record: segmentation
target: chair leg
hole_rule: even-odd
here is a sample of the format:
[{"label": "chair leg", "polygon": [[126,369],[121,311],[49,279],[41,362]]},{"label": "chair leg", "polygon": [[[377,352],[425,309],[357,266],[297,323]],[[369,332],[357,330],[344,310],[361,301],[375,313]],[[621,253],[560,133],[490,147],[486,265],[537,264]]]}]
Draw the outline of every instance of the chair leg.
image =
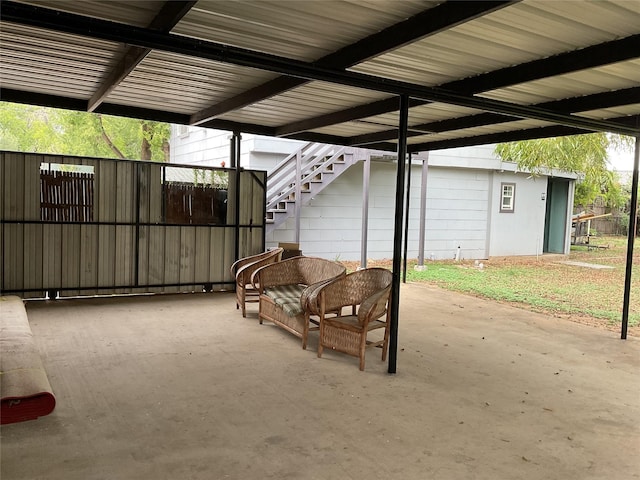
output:
[{"label": "chair leg", "polygon": [[359,356],[360,362],[359,367],[361,371],[364,371],[365,366],[365,362],[366,342],[367,333],[365,330],[362,334],[359,351]]},{"label": "chair leg", "polygon": [[384,338],[382,346],[382,361],[385,361],[387,356],[388,347],[389,341],[390,328],[389,319],[389,311],[387,314],[386,323],[384,331]]},{"label": "chair leg", "polygon": [[324,328],[323,324],[322,319],[321,319],[319,327],[318,342],[318,347],[317,354],[318,358],[321,358],[323,351],[322,337]]}]

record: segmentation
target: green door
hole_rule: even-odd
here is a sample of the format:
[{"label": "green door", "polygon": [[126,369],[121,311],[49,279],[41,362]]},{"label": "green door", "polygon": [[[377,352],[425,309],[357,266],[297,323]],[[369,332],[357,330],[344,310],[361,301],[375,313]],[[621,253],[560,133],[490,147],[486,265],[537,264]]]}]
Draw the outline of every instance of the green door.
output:
[{"label": "green door", "polygon": [[548,182],[546,202],[545,228],[543,250],[544,253],[564,253],[565,240],[567,221],[567,216],[569,185],[569,180],[549,178]]}]

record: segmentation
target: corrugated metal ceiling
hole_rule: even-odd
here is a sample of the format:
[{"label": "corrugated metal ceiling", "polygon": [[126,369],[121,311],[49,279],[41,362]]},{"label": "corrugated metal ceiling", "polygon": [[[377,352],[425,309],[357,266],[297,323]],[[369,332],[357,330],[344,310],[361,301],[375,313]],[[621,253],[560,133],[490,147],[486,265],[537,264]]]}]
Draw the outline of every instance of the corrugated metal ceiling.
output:
[{"label": "corrugated metal ceiling", "polygon": [[[129,1],[84,1],[2,2],[0,37],[0,74],[2,100],[98,111],[249,132],[395,150],[395,139],[389,134],[398,124],[398,102],[391,90],[363,88],[358,76],[352,86],[334,82],[333,72],[366,74],[386,87],[388,78],[416,88],[438,87],[461,96],[476,103],[412,101],[409,117],[409,151],[486,142],[488,133],[494,142],[543,134],[538,127],[551,125],[550,120],[522,120],[521,105],[552,105],[555,123],[571,125],[575,133],[603,128],[587,120],[610,120],[611,129],[629,134],[640,131],[640,0],[551,2],[542,0],[515,2],[442,2],[378,0],[362,1],[245,0],[241,1],[203,0],[193,2]],[[250,50],[268,67],[259,69],[238,65],[236,47]],[[309,67],[311,81],[281,77],[282,65],[296,77],[300,66]],[[485,115],[480,122],[469,118],[484,111],[517,112],[511,119]],[[168,51],[166,44],[186,38],[189,43],[180,53]],[[494,104],[474,102],[481,97],[505,102],[497,111]],[[49,15],[47,8],[72,15]],[[579,97],[569,106],[556,102]],[[278,66],[265,54],[278,56]],[[104,25],[91,19],[118,23]],[[581,128],[575,126],[576,113]]]}]

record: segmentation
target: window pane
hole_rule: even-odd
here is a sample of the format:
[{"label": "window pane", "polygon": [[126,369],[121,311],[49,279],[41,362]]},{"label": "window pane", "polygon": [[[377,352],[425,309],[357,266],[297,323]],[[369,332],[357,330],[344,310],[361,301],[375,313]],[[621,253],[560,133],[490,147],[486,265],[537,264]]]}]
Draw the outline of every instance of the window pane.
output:
[{"label": "window pane", "polygon": [[504,184],[504,182],[501,186],[501,203],[500,212],[513,212],[514,208],[515,184]]}]

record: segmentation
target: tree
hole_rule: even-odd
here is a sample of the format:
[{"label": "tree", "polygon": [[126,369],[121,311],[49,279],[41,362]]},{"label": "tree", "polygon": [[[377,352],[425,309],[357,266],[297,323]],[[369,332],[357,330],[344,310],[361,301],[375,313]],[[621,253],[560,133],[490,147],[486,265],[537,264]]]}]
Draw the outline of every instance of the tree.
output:
[{"label": "tree", "polygon": [[496,153],[503,161],[516,162],[519,169],[538,175],[553,169],[557,169],[578,174],[579,178],[576,188],[574,201],[575,205],[589,205],[599,196],[603,198],[607,206],[612,207],[624,206],[627,198],[621,186],[617,175],[608,168],[607,152],[611,149],[623,150],[632,148],[633,138],[603,133],[593,133],[580,135],[497,144]]},{"label": "tree", "polygon": [[170,124],[97,114],[0,102],[0,149],[5,150],[111,158],[124,158],[146,160],[169,161],[169,142]]}]

